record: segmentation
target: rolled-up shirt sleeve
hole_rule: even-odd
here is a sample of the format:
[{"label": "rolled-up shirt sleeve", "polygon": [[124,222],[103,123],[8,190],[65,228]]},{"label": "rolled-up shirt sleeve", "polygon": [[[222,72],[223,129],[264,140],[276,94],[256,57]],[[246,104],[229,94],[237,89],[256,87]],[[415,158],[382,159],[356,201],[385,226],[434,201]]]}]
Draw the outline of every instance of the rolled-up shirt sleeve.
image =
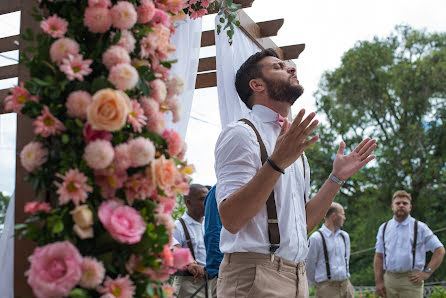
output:
[{"label": "rolled-up shirt sleeve", "polygon": [[379,228],[377,235],[375,248],[375,252],[378,253],[384,253],[384,247],[382,234],[384,225],[384,222]]},{"label": "rolled-up shirt sleeve", "polygon": [[261,166],[260,155],[260,148],[255,135],[251,128],[244,124],[237,123],[233,123],[226,128],[220,135],[215,148],[215,170],[218,182],[216,190],[216,200],[218,205],[224,200],[251,180]]}]

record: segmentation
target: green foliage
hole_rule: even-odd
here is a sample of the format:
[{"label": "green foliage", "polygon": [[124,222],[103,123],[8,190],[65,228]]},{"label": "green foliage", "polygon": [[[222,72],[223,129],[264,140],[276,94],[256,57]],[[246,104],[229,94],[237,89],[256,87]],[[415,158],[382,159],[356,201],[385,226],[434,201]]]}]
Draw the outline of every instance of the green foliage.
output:
[{"label": "green foliage", "polygon": [[10,196],[7,196],[0,192],[0,236],[2,233],[3,229],[3,225],[5,221],[5,218],[6,214],[10,199]]},{"label": "green foliage", "polygon": [[445,288],[443,288],[439,286],[435,286],[434,289],[434,291],[430,297],[433,298],[446,298],[446,292]]},{"label": "green foliage", "polygon": [[[413,205],[412,216],[426,223],[433,231],[446,226],[444,218],[445,209],[443,199],[446,195],[445,185],[446,181],[446,110],[446,34],[413,30],[406,26],[397,26],[395,32],[387,38],[359,42],[344,54],[341,66],[323,75],[319,90],[315,93],[318,111],[326,115],[329,125],[317,128],[322,140],[307,151],[312,167],[312,189],[318,189],[327,178],[339,141],[338,136],[345,140],[347,151],[352,150],[365,135],[377,139],[376,160],[346,182],[336,200],[345,206],[347,219],[344,227],[351,235],[353,252],[374,246],[379,225],[393,216],[390,206],[393,192],[399,189],[404,189],[411,193]],[[374,250],[351,256],[352,283],[356,285],[374,285],[373,266]],[[436,271],[432,279],[446,279],[446,266]],[[446,243],[446,232],[437,234],[441,241]]]},{"label": "green foliage", "polygon": [[[217,34],[220,34],[221,30],[226,30],[224,29],[230,28],[226,32],[229,40],[229,44],[232,44],[232,38],[235,32],[235,26],[240,26],[240,23],[237,17],[236,11],[240,9],[242,5],[233,3],[233,0],[222,0],[217,4],[219,9],[218,15],[220,15],[219,22],[222,23],[217,25]],[[224,26],[222,29],[222,24]]]}]

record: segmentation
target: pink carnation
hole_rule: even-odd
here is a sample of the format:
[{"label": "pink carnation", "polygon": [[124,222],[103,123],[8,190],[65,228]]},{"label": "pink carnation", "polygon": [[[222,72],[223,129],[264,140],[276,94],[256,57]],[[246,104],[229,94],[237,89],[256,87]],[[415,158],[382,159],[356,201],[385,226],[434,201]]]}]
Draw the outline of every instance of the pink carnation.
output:
[{"label": "pink carnation", "polygon": [[78,55],[79,51],[79,46],[77,42],[72,39],[68,38],[62,38],[53,42],[50,48],[50,57],[53,62],[60,63],[64,60],[62,59],[68,58],[69,55],[74,55],[72,56]]},{"label": "pink carnation", "polygon": [[153,98],[159,103],[163,103],[166,98],[167,94],[167,90],[166,85],[163,80],[158,79],[156,79],[150,82],[151,92],[150,94],[152,98]]},{"label": "pink carnation", "polygon": [[8,91],[12,94],[5,98],[5,111],[14,112],[19,113],[22,108],[26,102],[26,101],[30,100],[35,102],[39,102],[39,100],[38,96],[30,95],[30,92],[24,87],[24,83],[20,82],[19,86],[15,86]]},{"label": "pink carnation", "polygon": [[163,113],[159,109],[159,103],[153,99],[146,97],[142,97],[140,100],[141,105],[147,118],[147,129],[160,135],[162,134],[165,128],[165,117]]},{"label": "pink carnation", "polygon": [[67,114],[72,117],[76,117],[80,119],[85,120],[87,115],[87,109],[88,105],[92,102],[92,98],[90,94],[85,91],[79,90],[70,93],[65,104],[67,109]]},{"label": "pink carnation", "polygon": [[162,288],[165,293],[167,297],[168,298],[175,298],[176,288],[173,286],[169,284],[164,284],[163,283]]},{"label": "pink carnation", "polygon": [[141,57],[146,58],[153,54],[156,51],[160,59],[167,59],[169,55],[173,54],[175,50],[175,46],[170,42],[171,33],[169,28],[162,24],[157,24],[152,26],[153,32],[149,33],[146,37],[141,40]]},{"label": "pink carnation", "polygon": [[200,18],[207,14],[207,10],[206,9],[202,9],[196,10],[197,11],[191,9],[192,13],[191,12],[190,18],[193,20]]},{"label": "pink carnation", "polygon": [[82,275],[79,284],[81,287],[89,289],[94,289],[101,284],[104,278],[105,274],[105,270],[103,265],[101,261],[96,260],[95,258],[89,257],[84,257],[82,264]]},{"label": "pink carnation", "polygon": [[129,55],[127,51],[122,47],[115,45],[116,46],[112,46],[105,51],[102,56],[102,60],[107,69],[109,69],[118,64],[124,63],[129,64],[131,60]]},{"label": "pink carnation", "polygon": [[208,8],[211,3],[215,1],[213,0],[201,0],[201,6],[204,8]]},{"label": "pink carnation", "polygon": [[152,280],[165,281],[169,280],[171,274],[175,273],[177,270],[173,268],[164,265],[160,265],[162,266],[157,270],[155,270],[151,268],[144,268],[144,269],[141,273],[145,275],[150,277]]},{"label": "pink carnation", "polygon": [[59,67],[60,71],[64,72],[69,80],[72,80],[76,79],[83,82],[84,78],[82,77],[89,75],[92,71],[90,66],[93,60],[89,59],[83,60],[82,55],[74,55],[68,54],[68,58],[64,58],[61,65]]},{"label": "pink carnation", "polygon": [[114,150],[110,142],[105,140],[96,140],[91,142],[86,146],[83,157],[86,161],[89,166],[94,169],[103,169],[109,166],[113,160],[114,156]]},{"label": "pink carnation", "polygon": [[102,197],[107,198],[113,198],[117,189],[121,188],[124,184],[128,177],[126,171],[122,170],[116,170],[107,168],[107,169],[95,171],[95,183],[101,187],[101,193]]},{"label": "pink carnation", "polygon": [[29,172],[33,172],[34,170],[38,169],[47,161],[48,157],[48,151],[41,142],[30,142],[23,148],[20,154],[20,158],[22,166]]},{"label": "pink carnation", "polygon": [[123,63],[112,67],[109,74],[108,79],[117,89],[123,90],[127,90],[131,89],[135,87],[137,83],[139,78],[137,70],[129,64]]},{"label": "pink carnation", "polygon": [[148,58],[155,53],[156,47],[154,42],[151,41],[154,39],[151,34],[149,34],[140,40],[140,54],[141,58]]},{"label": "pink carnation", "polygon": [[167,104],[172,113],[172,122],[175,123],[179,122],[181,118],[182,112],[182,106],[180,101],[175,97],[174,97],[166,100],[166,104]]},{"label": "pink carnation", "polygon": [[170,98],[174,97],[175,95],[179,95],[183,93],[184,89],[184,81],[182,77],[176,73],[167,81],[166,85],[167,89],[167,97]]},{"label": "pink carnation", "polygon": [[34,133],[39,134],[43,137],[48,137],[51,135],[60,135],[62,131],[65,131],[66,129],[62,122],[55,117],[51,114],[48,107],[44,106],[42,110],[42,114],[33,122],[33,126],[35,126]]},{"label": "pink carnation", "polygon": [[169,198],[162,196],[158,196],[157,199],[159,202],[157,207],[156,210],[159,213],[165,213],[171,215],[173,210],[175,206],[175,198]]},{"label": "pink carnation", "polygon": [[174,267],[181,270],[182,269],[189,264],[193,263],[194,261],[192,257],[188,248],[182,248],[174,247],[173,251],[174,261]]},{"label": "pink carnation", "polygon": [[112,237],[119,242],[123,243],[134,244],[139,242],[146,229],[146,223],[138,211],[131,207],[123,205],[122,201],[116,200],[107,200],[109,201],[102,202],[98,211],[98,216],[105,229],[109,232]]},{"label": "pink carnation", "polygon": [[89,123],[85,123],[83,131],[83,135],[84,139],[87,144],[93,141],[98,139],[102,140],[111,141],[112,137],[112,135],[110,132],[101,130],[96,130],[92,129],[90,124]]},{"label": "pink carnation", "polygon": [[61,18],[56,15],[52,15],[54,16],[51,16],[47,19],[40,22],[40,26],[44,33],[46,33],[50,35],[54,38],[63,38],[67,30],[68,22],[62,18]]},{"label": "pink carnation", "polygon": [[68,296],[70,292],[80,280],[82,273],[82,257],[76,247],[67,240],[62,242],[55,242],[42,247],[36,247],[30,259],[31,266],[28,272],[28,283],[31,287],[35,296],[39,298],[58,297],[63,297]]},{"label": "pink carnation", "polygon": [[111,6],[112,4],[110,0],[88,0],[88,6],[91,7],[96,7],[107,8]]},{"label": "pink carnation", "polygon": [[140,105],[137,100],[131,100],[131,112],[129,113],[127,121],[132,125],[134,131],[136,132],[140,132],[142,131],[142,127],[146,125],[146,122],[147,118],[144,114],[144,111]]},{"label": "pink carnation", "polygon": [[155,215],[155,219],[158,224],[164,225],[168,234],[171,235],[173,232],[175,228],[175,224],[173,220],[172,219],[171,215],[164,213],[160,214]]},{"label": "pink carnation", "polygon": [[155,11],[155,13],[152,20],[155,24],[161,24],[166,27],[169,28],[171,24],[171,19],[170,15],[165,12],[164,10],[156,8]]},{"label": "pink carnation", "polygon": [[103,294],[110,294],[116,298],[132,298],[135,292],[135,287],[130,279],[128,275],[124,277],[119,276],[114,280],[107,276],[103,287],[98,287],[98,291]]},{"label": "pink carnation", "polygon": [[129,205],[132,205],[135,199],[139,199],[143,200],[149,198],[153,195],[156,190],[149,179],[148,179],[141,173],[136,173],[129,178],[125,183],[125,192],[127,201]]},{"label": "pink carnation", "polygon": [[138,255],[132,254],[129,259],[126,263],[125,265],[126,269],[129,273],[133,274],[139,266],[140,263],[142,259],[142,256]]},{"label": "pink carnation", "polygon": [[33,202],[28,202],[25,204],[24,211],[25,213],[29,213],[32,215],[38,212],[50,213],[51,211],[51,207],[49,203],[43,202],[39,202],[31,201]]},{"label": "pink carnation", "polygon": [[62,205],[69,203],[71,200],[77,207],[80,202],[85,202],[88,196],[88,192],[92,192],[93,188],[87,184],[87,177],[81,172],[77,169],[70,169],[63,175],[57,173],[55,176],[63,180],[63,183],[55,182],[54,183],[58,188],[57,193],[59,196],[59,203]]},{"label": "pink carnation", "polygon": [[176,132],[172,130],[168,129],[167,129],[163,132],[162,137],[165,138],[168,146],[167,152],[172,156],[176,157],[178,153],[180,153],[181,150],[183,145],[183,142],[180,135]]},{"label": "pink carnation", "polygon": [[183,12],[181,11],[188,6],[185,0],[177,0],[173,1],[169,0],[164,0],[160,1],[157,1],[156,6],[161,9],[165,11],[169,11],[177,15]]},{"label": "pink carnation", "polygon": [[122,30],[121,32],[121,36],[117,44],[115,45],[119,46],[123,48],[129,53],[133,52],[135,48],[136,41],[131,31],[127,30]]},{"label": "pink carnation", "polygon": [[141,24],[145,24],[151,21],[155,14],[155,6],[152,0],[142,0],[140,6],[137,7],[137,13],[138,17],[137,22]]},{"label": "pink carnation", "polygon": [[115,5],[111,9],[112,20],[113,26],[117,28],[122,30],[131,29],[135,24],[137,20],[137,13],[134,6],[130,2],[124,1],[120,1]]},{"label": "pink carnation", "polygon": [[109,9],[105,7],[88,7],[85,9],[84,20],[84,24],[91,32],[96,33],[104,33],[109,30],[112,24],[112,17]]},{"label": "pink carnation", "polygon": [[129,155],[132,161],[132,166],[137,167],[144,166],[150,163],[155,157],[155,149],[154,144],[150,140],[143,137],[138,137],[133,139],[128,142],[129,146]]}]

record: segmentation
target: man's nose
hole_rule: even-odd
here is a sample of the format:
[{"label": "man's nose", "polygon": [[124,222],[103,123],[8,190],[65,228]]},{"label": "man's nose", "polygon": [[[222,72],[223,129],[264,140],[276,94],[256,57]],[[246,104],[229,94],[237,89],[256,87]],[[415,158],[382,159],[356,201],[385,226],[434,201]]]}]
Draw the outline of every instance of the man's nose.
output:
[{"label": "man's nose", "polygon": [[288,67],[287,71],[289,72],[287,73],[293,73],[293,75],[296,71],[295,67]]}]

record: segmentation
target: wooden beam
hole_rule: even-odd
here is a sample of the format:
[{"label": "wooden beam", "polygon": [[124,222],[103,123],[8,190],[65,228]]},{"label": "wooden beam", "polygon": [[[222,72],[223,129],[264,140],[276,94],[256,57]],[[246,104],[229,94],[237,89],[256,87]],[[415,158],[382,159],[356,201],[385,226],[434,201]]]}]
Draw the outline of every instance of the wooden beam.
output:
[{"label": "wooden beam", "polygon": [[18,64],[14,64],[16,65],[12,65],[1,67],[0,68],[0,80],[2,79],[6,79],[16,77],[18,77],[19,72],[19,68]]},{"label": "wooden beam", "polygon": [[[260,29],[259,35],[262,37],[267,37],[276,36],[278,32],[278,31],[282,26],[284,22],[284,19],[275,19],[277,20],[273,20],[262,22],[257,23]],[[214,30],[207,30],[209,31],[205,31],[202,33],[201,42],[201,47],[204,47],[211,46],[215,45],[215,37]]]},{"label": "wooden beam", "polygon": [[0,53],[5,52],[17,50],[19,49],[19,35],[14,35],[16,36],[12,36],[4,38],[0,38]]},{"label": "wooden beam", "polygon": [[0,15],[17,11],[21,10],[20,9],[20,2],[16,0],[1,0],[0,3]]},{"label": "wooden beam", "polygon": [[302,52],[305,48],[305,44],[296,44],[298,45],[293,45],[280,47],[282,51],[283,55],[283,60],[286,60],[297,59]]},{"label": "wooden beam", "polygon": [[[234,0],[233,3],[240,4],[241,4],[242,8],[246,8],[251,7],[254,0]],[[218,13],[218,9],[213,9],[215,10],[211,10],[207,13],[210,14],[208,15]]]},{"label": "wooden beam", "polygon": [[212,70],[216,70],[216,58],[215,56],[213,57],[203,58],[199,59],[198,72],[203,72]]},{"label": "wooden beam", "polygon": [[198,89],[210,87],[215,87],[217,84],[217,78],[216,71],[212,72],[197,74],[195,89]]}]

